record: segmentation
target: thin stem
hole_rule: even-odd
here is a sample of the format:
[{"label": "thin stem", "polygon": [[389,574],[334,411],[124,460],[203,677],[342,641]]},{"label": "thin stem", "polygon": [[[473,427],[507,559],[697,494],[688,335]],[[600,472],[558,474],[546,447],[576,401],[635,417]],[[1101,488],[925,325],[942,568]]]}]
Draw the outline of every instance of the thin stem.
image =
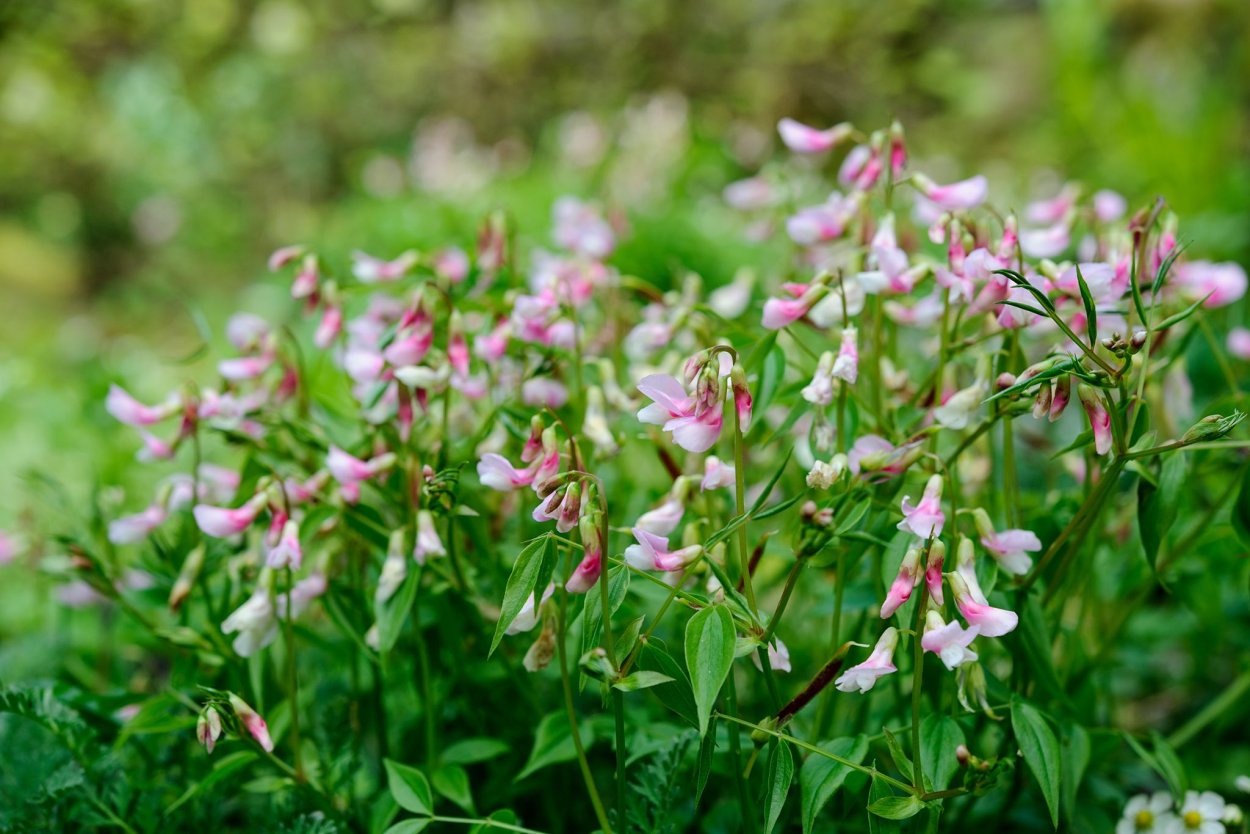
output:
[{"label": "thin stem", "polygon": [[767,627],[761,638],[762,645],[766,648],[770,642],[777,627],[786,609],[799,575],[802,571],[805,563],[802,559],[797,559],[790,571],[775,613],[770,619]]},{"label": "thin stem", "polygon": [[[912,637],[914,661],[912,687],[912,734],[913,784],[917,793],[924,793],[924,783],[920,736],[920,718],[924,661],[921,637],[928,600],[928,584],[922,581],[920,588],[920,595],[917,603],[914,630]],[[924,562],[927,564],[927,548]]]},{"label": "thin stem", "polygon": [[294,583],[290,566],[284,568],[286,608],[286,616],[283,620],[284,633],[287,652],[287,681],[288,695],[291,706],[291,729],[295,777],[300,783],[307,780],[303,769],[299,719],[299,689],[296,648],[293,630],[293,621],[292,588]]},{"label": "thin stem", "polygon": [[[736,406],[733,410],[734,416],[734,424],[735,484],[736,512],[739,517],[745,514],[745,460],[743,430]],[[749,564],[746,523],[743,523],[737,531],[739,568],[740,576],[751,613],[758,619],[758,611]]]},{"label": "thin stem", "polygon": [[478,826],[484,828],[492,828],[524,834],[545,834],[538,831],[520,826],[489,819],[439,816],[425,817],[431,822],[441,822],[455,824]]},{"label": "thin stem", "polygon": [[597,819],[604,834],[612,834],[612,830],[603,804],[596,786],[582,742],[574,704],[565,644],[567,636],[567,592],[560,593],[560,603],[558,613],[558,629],[557,650],[565,708],[578,761],[585,785]]},{"label": "thin stem", "polygon": [[[729,743],[732,760],[732,770],[742,818],[743,830],[750,834],[754,834],[755,828],[755,820],[752,810],[752,806],[747,793],[741,762],[741,748],[740,731],[735,728],[730,728],[729,737]],[[726,682],[724,699],[729,708],[738,712],[736,690],[732,670]]]}]

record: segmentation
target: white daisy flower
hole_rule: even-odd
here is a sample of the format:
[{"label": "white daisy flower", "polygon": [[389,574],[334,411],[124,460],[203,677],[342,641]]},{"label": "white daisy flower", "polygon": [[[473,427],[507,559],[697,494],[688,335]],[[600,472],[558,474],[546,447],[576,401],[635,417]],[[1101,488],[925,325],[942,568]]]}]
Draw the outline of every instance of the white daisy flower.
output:
[{"label": "white daisy flower", "polygon": [[1125,806],[1123,814],[1116,827],[1115,834],[1168,834],[1171,830],[1170,825],[1176,820],[1171,811],[1172,805],[1171,796],[1166,792],[1157,792],[1149,795],[1143,794],[1131,798]]}]

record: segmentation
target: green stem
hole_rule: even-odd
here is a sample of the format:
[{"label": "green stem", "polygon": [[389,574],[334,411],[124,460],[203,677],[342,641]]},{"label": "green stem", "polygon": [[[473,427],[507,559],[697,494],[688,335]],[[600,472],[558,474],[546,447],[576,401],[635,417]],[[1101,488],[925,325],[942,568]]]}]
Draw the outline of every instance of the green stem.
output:
[{"label": "green stem", "polygon": [[[732,771],[742,819],[743,829],[748,834],[755,834],[755,819],[748,796],[742,770],[740,731],[730,727],[729,740],[732,762]],[[734,713],[738,712],[736,690],[732,670],[726,681],[724,701]],[[724,716],[735,721],[728,715]]]},{"label": "green stem", "polygon": [[286,616],[283,623],[287,653],[287,681],[288,695],[291,706],[291,731],[296,780],[303,783],[306,779],[303,768],[299,719],[299,690],[296,649],[293,630],[292,588],[294,583],[291,569],[289,565],[284,569],[286,605]]},{"label": "green stem", "polygon": [[561,592],[558,613],[558,629],[557,650],[565,709],[579,765],[588,794],[601,829],[604,834],[613,834],[606,812],[595,783],[580,734],[575,708],[565,645],[567,637],[567,592]]},{"label": "green stem", "polygon": [[[913,786],[919,795],[925,791],[920,737],[920,718],[924,662],[921,635],[923,631],[928,598],[928,583],[921,582],[920,595],[917,603],[914,630],[912,637],[914,659],[912,689],[912,729]],[[927,548],[925,562],[927,564]]]},{"label": "green stem", "polygon": [[[745,515],[745,465],[744,442],[741,420],[736,407],[733,407],[735,433],[734,434],[736,512],[739,517]],[[737,531],[739,569],[746,596],[751,613],[758,619],[758,611],[749,564],[749,560],[746,524],[741,524]]]},{"label": "green stem", "polygon": [[489,819],[439,816],[432,816],[423,818],[433,822],[441,822],[454,824],[478,826],[484,828],[492,828],[524,834],[545,834],[538,831],[520,826]]},{"label": "green stem", "polygon": [[767,627],[761,638],[761,642],[764,648],[768,646],[785,611],[799,576],[805,563],[797,558],[789,573],[775,613],[770,619]]}]

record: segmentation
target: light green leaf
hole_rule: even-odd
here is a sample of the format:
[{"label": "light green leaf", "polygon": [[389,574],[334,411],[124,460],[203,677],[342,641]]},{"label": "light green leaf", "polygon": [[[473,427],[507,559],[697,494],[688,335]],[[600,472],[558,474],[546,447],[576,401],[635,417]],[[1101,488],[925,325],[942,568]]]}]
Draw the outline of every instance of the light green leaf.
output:
[{"label": "light green leaf", "polygon": [[460,765],[444,765],[433,772],[431,778],[432,787],[441,795],[472,815],[476,814],[467,772]]},{"label": "light green leaf", "polygon": [[418,769],[398,763],[390,759],[384,759],[388,780],[388,785],[391,795],[402,808],[417,814],[433,815],[433,799],[430,786],[424,774]]},{"label": "light green leaf", "polygon": [[506,630],[512,623],[536,588],[541,591],[550,579],[556,565],[556,549],[552,536],[542,536],[526,545],[516,559],[507,583],[501,607],[501,613],[492,642],[490,654],[495,651]]},{"label": "light green leaf", "polygon": [[509,745],[498,739],[490,738],[470,738],[453,743],[443,750],[439,760],[444,764],[472,764],[490,760],[506,753],[511,749]]},{"label": "light green leaf", "polygon": [[892,820],[901,820],[908,819],[914,816],[926,807],[924,802],[914,795],[894,796],[883,797],[871,803],[868,807],[869,814]]},{"label": "light green leaf", "polygon": [[1059,745],[1054,733],[1043,716],[1036,708],[1016,698],[1011,705],[1012,728],[1026,763],[1040,786],[1054,826],[1058,828],[1059,796],[1061,778]]},{"label": "light green leaf", "polygon": [[720,690],[732,667],[736,640],[736,634],[731,615],[724,605],[716,605],[700,610],[690,619],[685,632],[685,654],[693,691],[701,735],[707,732],[709,717]]},{"label": "light green leaf", "polygon": [[956,748],[965,742],[965,736],[959,724],[951,717],[930,713],[921,721],[921,745],[923,770],[935,791],[945,790],[959,766],[956,757]]},{"label": "light green leaf", "polygon": [[[521,772],[513,780],[518,781],[549,765],[575,760],[576,750],[566,715],[562,710],[546,715],[540,722],[536,731],[534,743],[527,761]],[[586,721],[579,726],[579,734],[584,748],[589,748],[593,740],[593,730],[590,722]]]},{"label": "light green leaf", "polygon": [[387,829],[383,834],[419,834],[427,828],[432,820],[428,818],[423,819],[413,819],[401,821]]},{"label": "light green leaf", "polygon": [[770,749],[764,782],[764,811],[765,823],[764,834],[771,834],[781,814],[792,783],[794,771],[794,756],[789,744],[781,739],[775,739],[769,745]]},{"label": "light green leaf", "polygon": [[614,683],[613,687],[624,692],[630,692],[647,688],[674,681],[674,678],[659,672],[643,670],[633,673]]}]

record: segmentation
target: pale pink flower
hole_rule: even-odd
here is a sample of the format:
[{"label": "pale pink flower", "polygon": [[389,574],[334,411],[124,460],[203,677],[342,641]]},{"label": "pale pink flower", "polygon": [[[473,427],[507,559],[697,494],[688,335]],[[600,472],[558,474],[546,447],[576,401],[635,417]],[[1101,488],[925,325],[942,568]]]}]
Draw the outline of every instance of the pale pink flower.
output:
[{"label": "pale pink flower", "polygon": [[858,370],[857,327],[845,327],[841,333],[841,343],[839,352],[831,370],[831,375],[853,385],[857,380]]},{"label": "pale pink flower", "polygon": [[406,251],[395,259],[388,261],[356,250],[352,255],[353,263],[352,270],[357,280],[367,284],[395,281],[404,276],[418,261],[419,257],[415,251]]},{"label": "pale pink flower", "polygon": [[305,251],[305,247],[301,245],[290,245],[275,250],[270,256],[267,263],[267,267],[271,272],[276,271],[287,265],[303,255]]},{"label": "pale pink flower", "polygon": [[477,466],[478,477],[482,484],[498,491],[505,492],[529,485],[533,482],[536,470],[533,466],[521,469],[512,466],[508,460],[502,456],[494,453],[488,453],[483,455]]},{"label": "pale pink flower", "polygon": [[327,349],[334,341],[342,331],[343,325],[343,312],[340,306],[329,302],[324,308],[313,338],[314,344],[320,349]]},{"label": "pale pink flower", "polygon": [[775,330],[783,328],[804,317],[829,291],[828,285],[822,282],[808,285],[798,284],[785,286],[795,297],[789,298],[769,298],[764,304],[762,324],[766,329]]},{"label": "pale pink flower", "polygon": [[1019,233],[1019,246],[1024,254],[1033,258],[1053,258],[1063,253],[1070,245],[1070,228],[1065,222],[1048,227],[1039,229],[1022,229]]},{"label": "pale pink flower", "polygon": [[354,457],[333,444],[329,449],[326,461],[327,468],[338,483],[345,486],[358,483],[372,478],[393,466],[396,459],[394,453],[386,453],[375,457],[367,461]]},{"label": "pale pink flower", "polygon": [[908,531],[923,539],[940,536],[944,525],[945,517],[941,505],[943,482],[941,476],[935,474],[928,480],[920,502],[914,506],[910,502],[910,496],[905,496],[902,501],[902,510],[904,517],[897,525],[898,529]]},{"label": "pale pink flower", "polygon": [[274,569],[286,567],[297,569],[302,565],[302,549],[300,541],[299,523],[293,519],[288,518],[283,523],[277,541],[268,551],[266,562],[267,566]]},{"label": "pale pink flower", "polygon": [[778,124],[778,132],[785,145],[794,152],[810,154],[828,151],[849,137],[854,129],[849,123],[842,123],[823,130],[807,126],[789,118],[782,118]]},{"label": "pale pink flower", "polygon": [[312,298],[317,292],[320,280],[320,275],[316,256],[309,255],[304,258],[300,269],[293,279],[290,291],[292,298],[297,299]]},{"label": "pale pink flower", "polygon": [[733,465],[721,461],[715,456],[708,456],[704,462],[704,475],[701,482],[701,489],[705,491],[720,488],[727,488],[734,487],[736,482],[736,473]]},{"label": "pale pink flower", "polygon": [[446,556],[446,550],[438,534],[432,513],[424,508],[417,513],[417,531],[413,556],[418,565],[424,565],[429,557]]},{"label": "pale pink flower", "polygon": [[1127,203],[1124,197],[1116,192],[1104,189],[1097,192],[1093,195],[1093,206],[1095,216],[1099,222],[1110,223],[1120,219],[1125,213],[1127,209]]},{"label": "pale pink flower", "polygon": [[946,624],[938,611],[932,610],[927,612],[925,629],[921,641],[922,648],[937,655],[948,670],[953,670],[962,665],[977,661],[978,655],[970,649],[970,644],[980,633],[980,626],[974,625],[965,630],[955,619]]},{"label": "pale pink flower", "polygon": [[632,531],[637,543],[627,547],[624,553],[625,560],[631,565],[642,570],[655,570],[670,573],[682,570],[691,562],[702,554],[702,546],[693,545],[674,551],[670,551],[667,537],[635,527]]},{"label": "pale pink flower", "polygon": [[1250,329],[1243,327],[1235,327],[1230,330],[1227,339],[1227,348],[1230,354],[1237,358],[1244,360],[1250,360]]},{"label": "pale pink flower", "polygon": [[852,473],[856,475],[884,477],[889,478],[902,473],[920,454],[921,450],[918,444],[912,443],[896,448],[889,441],[879,436],[870,434],[858,437],[847,455],[847,464]]},{"label": "pale pink flower", "polygon": [[956,430],[966,429],[981,409],[988,387],[984,380],[977,380],[973,385],[958,391],[951,395],[939,406],[933,410],[934,419],[945,428]]},{"label": "pale pink flower", "polygon": [[898,641],[898,629],[889,626],[881,635],[869,657],[863,662],[847,670],[835,680],[835,685],[838,690],[845,692],[867,692],[872,689],[879,678],[898,671],[892,660]]},{"label": "pale pink flower", "polygon": [[686,450],[694,452],[704,452],[713,446],[719,437],[723,421],[722,409],[715,403],[699,411],[693,398],[688,395],[684,387],[676,378],[669,375],[654,374],[643,378],[638,384],[638,390],[654,402],[638,411],[638,418],[641,422],[662,426],[665,431],[672,432],[674,442]]},{"label": "pale pink flower", "polygon": [[802,208],[795,214],[787,218],[786,225],[787,233],[794,242],[803,246],[810,246],[841,237],[859,209],[862,199],[858,191],[845,198],[835,191],[826,203],[819,205]]},{"label": "pale pink flower", "polygon": [[936,605],[940,606],[944,605],[943,580],[943,566],[946,553],[946,545],[940,540],[934,540],[931,545],[926,563],[924,578],[930,597]]},{"label": "pale pink flower", "polygon": [[159,405],[147,406],[137,400],[118,385],[110,385],[105,404],[106,409],[115,419],[124,424],[137,427],[153,425],[179,413],[182,407],[178,395],[172,395]]},{"label": "pale pink flower", "polygon": [[602,571],[602,550],[598,542],[598,537],[594,537],[591,541],[586,541],[586,549],[582,559],[565,584],[565,589],[570,593],[587,593],[596,583],[599,579]]},{"label": "pale pink flower", "polygon": [[824,351],[819,358],[816,369],[810,382],[801,391],[801,396],[808,402],[818,405],[828,405],[832,403],[834,394],[833,371],[835,360],[835,354],[831,351]]},{"label": "pale pink flower", "polygon": [[258,355],[240,357],[222,360],[218,364],[218,373],[225,379],[232,381],[241,381],[254,379],[262,375],[272,366],[274,359],[273,354],[265,353]]},{"label": "pale pink flower", "polygon": [[[775,672],[787,673],[792,671],[790,655],[788,648],[780,638],[774,638],[773,642],[768,645],[767,650],[770,668]],[[753,663],[759,671],[764,671],[757,652],[752,651],[750,656]]]},{"label": "pale pink flower", "polygon": [[1095,444],[1095,450],[1098,455],[1104,455],[1111,449],[1113,438],[1111,426],[1111,415],[1108,411],[1103,400],[1094,389],[1084,384],[1080,384],[1078,388],[1078,394],[1090,422]]},{"label": "pale pink flower", "polygon": [[1027,553],[1041,550],[1041,543],[1038,537],[1030,531],[1019,529],[1010,529],[999,532],[995,530],[987,513],[980,507],[973,512],[975,522],[982,544],[1005,572],[1014,575],[1026,575],[1034,563]]},{"label": "pale pink flower", "polygon": [[882,619],[887,619],[895,613],[899,607],[909,600],[914,589],[920,582],[920,570],[919,561],[921,553],[920,548],[912,547],[907,550],[902,560],[898,572],[889,589],[880,609],[880,615]]},{"label": "pale pink flower", "polygon": [[449,247],[440,250],[433,256],[432,267],[436,275],[454,284],[462,282],[468,275],[470,268],[470,262],[467,253],[458,247]]},{"label": "pale pink flower", "polygon": [[523,382],[521,394],[522,400],[526,405],[537,408],[544,407],[558,410],[568,402],[568,391],[565,385],[559,381],[549,377],[533,377]]},{"label": "pale pink flower", "polygon": [[684,514],[684,503],[676,497],[669,496],[663,503],[640,516],[634,526],[652,533],[665,536],[669,535],[680,522]]},{"label": "pale pink flower", "polygon": [[986,178],[980,175],[946,185],[939,185],[924,175],[918,173],[912,175],[912,181],[924,196],[941,208],[950,211],[973,208],[984,202],[988,193],[988,184]]},{"label": "pale pink flower", "polygon": [[247,730],[266,752],[272,752],[274,745],[270,737],[267,725],[263,718],[245,702],[232,692],[229,696],[229,701],[243,727]]},{"label": "pale pink flower", "polygon": [[226,325],[226,338],[240,352],[253,352],[265,346],[272,332],[272,328],[266,320],[254,314],[241,312],[231,316]]},{"label": "pale pink flower", "polygon": [[536,522],[555,521],[557,532],[564,533],[570,531],[578,524],[582,506],[582,496],[581,487],[576,481],[562,488],[554,490],[541,501],[532,513],[532,517]]},{"label": "pale pink flower", "polygon": [[957,571],[947,575],[958,609],[969,625],[979,627],[980,633],[987,637],[999,637],[1012,631],[1018,626],[1018,615],[1014,612],[993,607],[984,601],[984,596],[978,587],[974,595],[963,574]]},{"label": "pale pink flower", "polygon": [[765,208],[773,204],[777,196],[773,187],[765,178],[756,176],[734,182],[726,186],[722,193],[723,198],[730,207],[742,211],[750,211]]},{"label": "pale pink flower", "polygon": [[192,509],[196,523],[206,535],[219,538],[228,538],[242,533],[252,524],[267,501],[266,497],[262,494],[254,497],[242,506],[236,509],[199,504]]},{"label": "pale pink flower", "polygon": [[166,507],[159,503],[154,503],[138,513],[122,517],[110,522],[108,529],[108,537],[110,542],[118,545],[134,543],[141,541],[164,522],[167,516]]},{"label": "pale pink flower", "polygon": [[293,619],[298,617],[306,610],[313,600],[324,594],[327,589],[328,585],[325,575],[319,572],[314,572],[293,585],[289,592],[290,606],[290,615],[287,610],[288,594],[284,592],[277,594],[275,598],[278,617],[285,619]]},{"label": "pale pink flower", "polygon": [[224,620],[220,630],[225,634],[237,633],[232,645],[236,653],[242,657],[250,657],[271,643],[277,637],[278,623],[269,587],[262,581],[247,600]]},{"label": "pale pink flower", "polygon": [[570,251],[590,258],[601,259],[610,254],[615,247],[615,235],[611,226],[594,206],[571,197],[562,197],[554,203],[553,212],[555,225],[554,240],[560,246]]},{"label": "pale pink flower", "polygon": [[1214,308],[1231,304],[1244,296],[1247,289],[1247,275],[1245,270],[1238,264],[1232,262],[1216,263],[1205,261],[1192,261],[1176,266],[1175,281],[1188,297],[1195,299],[1206,297],[1203,307]]}]

